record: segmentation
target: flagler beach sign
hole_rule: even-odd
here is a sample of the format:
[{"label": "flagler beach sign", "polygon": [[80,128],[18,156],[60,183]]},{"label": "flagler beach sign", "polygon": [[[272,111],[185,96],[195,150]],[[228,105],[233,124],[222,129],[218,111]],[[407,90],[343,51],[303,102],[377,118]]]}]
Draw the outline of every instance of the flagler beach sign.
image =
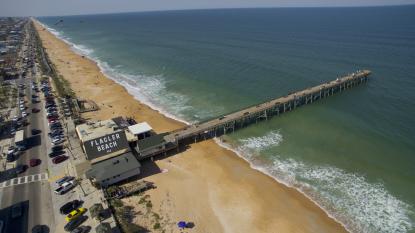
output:
[{"label": "flagler beach sign", "polygon": [[89,160],[97,158],[120,150],[127,149],[128,147],[128,142],[124,131],[120,131],[94,139],[90,140],[84,142],[84,146],[87,156]]}]

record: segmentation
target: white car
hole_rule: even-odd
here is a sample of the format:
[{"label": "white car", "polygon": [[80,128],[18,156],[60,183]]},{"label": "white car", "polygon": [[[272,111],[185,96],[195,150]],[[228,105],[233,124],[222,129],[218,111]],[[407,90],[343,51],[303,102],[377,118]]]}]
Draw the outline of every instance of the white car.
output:
[{"label": "white car", "polygon": [[64,139],[62,138],[56,138],[52,140],[52,145],[55,146],[60,144],[64,142]]},{"label": "white car", "polygon": [[76,186],[76,181],[74,180],[70,180],[70,181],[63,183],[61,186],[54,190],[54,193],[61,195],[65,193],[71,189]]},{"label": "white car", "polygon": [[13,154],[17,152],[17,148],[13,146],[10,146],[8,149],[7,154]]},{"label": "white car", "polygon": [[22,117],[26,117],[27,115],[27,114],[24,110],[22,113]]}]

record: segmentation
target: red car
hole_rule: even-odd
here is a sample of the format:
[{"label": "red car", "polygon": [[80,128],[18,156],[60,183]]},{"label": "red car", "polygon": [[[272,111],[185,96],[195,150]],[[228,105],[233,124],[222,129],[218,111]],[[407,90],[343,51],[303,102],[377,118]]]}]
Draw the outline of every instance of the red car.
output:
[{"label": "red car", "polygon": [[50,121],[51,120],[57,120],[60,118],[56,115],[52,115],[54,116],[49,116],[46,118]]},{"label": "red car", "polygon": [[49,123],[53,121],[57,121],[60,119],[58,117],[54,117],[49,119],[48,120]]},{"label": "red car", "polygon": [[68,157],[64,155],[60,156],[58,156],[52,159],[52,161],[55,165],[56,164],[60,163],[68,159]]},{"label": "red car", "polygon": [[40,164],[41,162],[41,160],[39,159],[30,159],[30,167],[34,167]]}]

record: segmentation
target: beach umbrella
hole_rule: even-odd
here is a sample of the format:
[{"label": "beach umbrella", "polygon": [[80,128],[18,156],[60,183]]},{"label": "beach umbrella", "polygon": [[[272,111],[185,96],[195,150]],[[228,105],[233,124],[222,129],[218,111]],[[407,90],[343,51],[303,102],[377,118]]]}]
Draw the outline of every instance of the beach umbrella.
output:
[{"label": "beach umbrella", "polygon": [[179,221],[177,224],[179,228],[183,229],[186,228],[186,222],[184,221]]}]

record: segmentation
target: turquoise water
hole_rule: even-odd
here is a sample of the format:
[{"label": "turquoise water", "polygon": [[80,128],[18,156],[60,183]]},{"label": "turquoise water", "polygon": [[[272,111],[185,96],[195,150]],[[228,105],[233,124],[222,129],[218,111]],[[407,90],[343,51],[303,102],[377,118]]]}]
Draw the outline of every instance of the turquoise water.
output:
[{"label": "turquoise water", "polygon": [[[229,145],[256,168],[284,183],[300,190],[353,232],[415,232],[415,119],[415,6],[398,7],[246,9],[224,10],[201,10],[38,18],[57,35],[73,45],[75,50],[96,60],[105,73],[122,84],[139,99],[170,116],[190,123],[201,121],[332,79],[359,69],[372,69],[372,80],[367,84],[229,135],[226,139]],[[55,24],[61,18],[63,23]]]}]

